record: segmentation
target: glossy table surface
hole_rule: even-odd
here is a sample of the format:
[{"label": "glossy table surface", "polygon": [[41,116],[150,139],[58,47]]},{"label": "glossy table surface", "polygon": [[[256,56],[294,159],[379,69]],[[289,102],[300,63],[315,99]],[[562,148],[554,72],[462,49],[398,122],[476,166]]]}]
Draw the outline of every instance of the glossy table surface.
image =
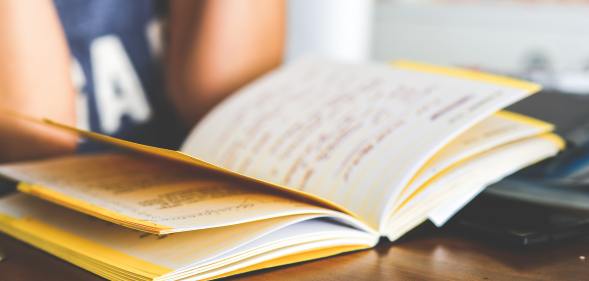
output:
[{"label": "glossy table surface", "polygon": [[[589,276],[589,238],[572,241],[561,244],[530,248],[517,248],[501,246],[467,237],[458,233],[454,233],[424,227],[398,243],[382,243],[375,249],[350,253],[324,259],[250,273],[231,278],[231,280],[586,280]],[[94,275],[0,233],[0,248],[5,257],[0,263],[0,280],[102,280]]]}]

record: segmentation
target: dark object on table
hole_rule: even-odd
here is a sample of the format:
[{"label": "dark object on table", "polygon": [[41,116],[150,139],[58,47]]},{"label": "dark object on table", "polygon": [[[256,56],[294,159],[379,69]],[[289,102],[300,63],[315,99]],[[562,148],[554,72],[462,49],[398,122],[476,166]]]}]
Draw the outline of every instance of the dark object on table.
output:
[{"label": "dark object on table", "polygon": [[580,96],[550,92],[541,92],[509,108],[511,110],[529,115],[556,124],[556,133],[567,140],[567,148],[557,156],[525,169],[510,177],[498,183],[487,188],[484,193],[512,199],[552,206],[559,207],[589,210],[589,168],[589,96]]},{"label": "dark object on table", "polygon": [[16,191],[17,183],[15,182],[0,178],[0,197],[13,192]]},{"label": "dark object on table", "polygon": [[481,238],[510,245],[534,245],[560,241],[576,237],[589,235],[589,97],[551,92],[541,92],[512,106],[507,109],[547,121],[556,125],[556,132],[567,140],[567,149],[557,156],[525,169],[487,188],[482,194],[459,213],[450,223],[450,229],[464,231]]},{"label": "dark object on table", "polygon": [[553,92],[541,92],[511,106],[506,109],[534,117],[554,124],[556,127],[555,133],[563,137],[567,142],[567,149],[557,157],[544,162],[540,165],[536,165],[517,174],[537,178],[551,178],[568,176],[589,165],[589,96],[583,96]]},{"label": "dark object on table", "polygon": [[492,243],[497,243],[509,246],[530,246],[557,242],[589,235],[589,212],[576,212],[571,210],[549,207],[542,205],[514,200],[483,194],[473,201],[448,223],[448,230],[457,231],[472,237]]}]

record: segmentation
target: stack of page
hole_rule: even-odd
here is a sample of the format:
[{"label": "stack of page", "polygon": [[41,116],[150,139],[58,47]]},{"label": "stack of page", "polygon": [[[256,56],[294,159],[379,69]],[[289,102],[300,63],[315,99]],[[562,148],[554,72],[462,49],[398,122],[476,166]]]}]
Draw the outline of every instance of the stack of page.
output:
[{"label": "stack of page", "polygon": [[80,155],[0,166],[0,175],[19,182],[19,192],[0,198],[0,230],[14,237],[106,278],[117,280],[192,280],[211,279],[373,247],[382,235],[393,241],[428,219],[441,226],[486,186],[522,168],[555,155],[564,145],[563,140],[552,133],[553,125],[501,109],[540,90],[536,84],[473,71],[408,62],[385,64],[348,64],[315,60],[302,60],[285,66],[244,87],[214,109],[193,129],[179,151],[156,148],[77,129],[49,120],[27,119],[119,147],[118,152]]}]

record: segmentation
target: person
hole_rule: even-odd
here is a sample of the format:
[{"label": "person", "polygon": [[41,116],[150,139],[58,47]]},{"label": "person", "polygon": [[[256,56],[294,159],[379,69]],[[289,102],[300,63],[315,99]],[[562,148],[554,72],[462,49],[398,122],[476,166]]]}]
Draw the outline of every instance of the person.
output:
[{"label": "person", "polygon": [[229,94],[248,82],[280,64],[283,52],[285,2],[275,0],[232,0],[178,1],[160,2],[152,0],[130,1],[100,0],[69,1],[65,0],[0,0],[0,149],[0,162],[36,159],[81,151],[103,149],[92,142],[80,142],[76,136],[1,113],[1,108],[10,109],[25,115],[50,118],[66,124],[139,142],[167,147],[177,147],[182,137],[207,111]]}]

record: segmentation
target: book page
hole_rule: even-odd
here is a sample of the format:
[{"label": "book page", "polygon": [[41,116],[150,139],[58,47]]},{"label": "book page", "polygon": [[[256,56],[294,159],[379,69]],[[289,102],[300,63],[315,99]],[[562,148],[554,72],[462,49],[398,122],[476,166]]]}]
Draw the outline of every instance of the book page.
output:
[{"label": "book page", "polygon": [[126,226],[148,232],[161,234],[223,226],[276,217],[300,214],[329,214],[347,219],[345,215],[257,188],[253,184],[226,177],[204,173],[196,169],[175,163],[138,155],[112,153],[81,156],[73,156],[43,161],[0,166],[0,174],[24,182],[19,185],[19,190],[88,214]]},{"label": "book page", "polygon": [[[446,220],[459,208],[487,186],[517,171],[522,168],[555,155],[565,145],[561,138],[551,133],[547,133],[512,142],[482,153],[456,166],[446,170],[439,174],[423,188],[404,201],[399,208],[392,212],[387,220],[387,228],[386,233],[390,240],[397,239],[417,225],[431,217],[435,217],[436,222],[441,223]],[[444,213],[435,213],[439,210]]]},{"label": "book page", "polygon": [[526,116],[506,111],[500,111],[487,118],[473,126],[446,145],[427,161],[414,176],[408,185],[404,187],[402,191],[396,199],[393,209],[424,185],[426,182],[445,170],[450,168],[479,154],[504,144],[529,137],[551,132],[554,126],[551,124]]},{"label": "book page", "polygon": [[193,156],[174,150],[156,147],[142,144],[98,133],[85,130],[67,125],[50,119],[33,117],[10,111],[7,113],[26,121],[45,125],[60,130],[75,134],[82,138],[94,141],[102,142],[125,150],[129,152],[135,152],[151,156],[208,170],[213,171],[254,183],[271,191],[280,191],[287,194],[292,197],[307,201],[311,201],[318,205],[354,216],[354,214],[344,207],[326,199],[300,190],[294,189],[272,182],[248,175],[242,174],[237,172],[208,162]]},{"label": "book page", "polygon": [[203,279],[205,274],[211,275],[216,270],[216,275],[253,265],[248,259],[263,255],[273,254],[272,258],[257,260],[255,264],[287,255],[278,252],[282,249],[291,249],[290,254],[300,253],[308,250],[325,248],[325,244],[320,247],[316,242],[331,242],[330,248],[336,249],[345,246],[357,246],[351,250],[373,246],[378,241],[378,236],[341,224],[322,219],[315,215],[299,215],[277,218],[225,227],[171,234],[163,237],[154,235],[150,235],[102,221],[23,194],[14,194],[0,198],[0,230],[7,233],[102,276],[110,279],[124,276],[128,279],[139,280],[146,277],[150,280],[158,277],[172,279],[175,275]]},{"label": "book page", "polygon": [[394,67],[387,65],[355,65],[321,61],[299,61],[274,72],[246,87],[220,105],[202,121],[186,140],[182,148],[183,152],[228,169],[300,190],[331,200],[352,210],[372,226],[378,228],[389,209],[392,200],[408,182],[416,171],[443,145],[474,124],[498,110],[538,90],[537,85],[474,72],[407,63],[401,63]]}]

